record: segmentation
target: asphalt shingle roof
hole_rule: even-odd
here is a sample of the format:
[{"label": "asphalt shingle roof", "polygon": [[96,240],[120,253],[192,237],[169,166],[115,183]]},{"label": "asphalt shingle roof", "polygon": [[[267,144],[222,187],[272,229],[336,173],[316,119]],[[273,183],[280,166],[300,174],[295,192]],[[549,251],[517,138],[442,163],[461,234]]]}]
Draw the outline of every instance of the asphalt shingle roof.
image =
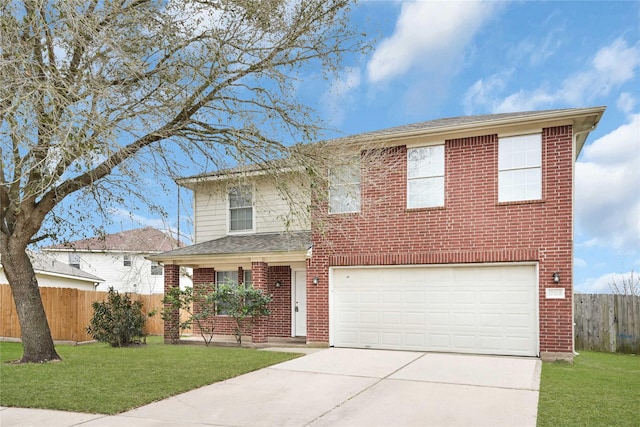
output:
[{"label": "asphalt shingle roof", "polygon": [[31,255],[32,265],[36,271],[46,272],[61,275],[75,277],[95,282],[103,282],[103,279],[80,269],[56,260],[42,253],[32,253]]},{"label": "asphalt shingle roof", "polygon": [[253,253],[290,252],[308,250],[311,246],[311,233],[308,231],[295,231],[297,232],[277,233],[269,233],[246,235],[227,236],[217,239],[169,251],[161,254],[160,257],[172,257],[214,255],[230,254]]},{"label": "asphalt shingle roof", "polygon": [[172,237],[157,229],[150,227],[137,229],[85,239],[44,247],[45,251],[49,249],[53,250],[58,249],[82,251],[117,251],[147,253],[158,253],[171,250],[184,245]]},{"label": "asphalt shingle roof", "polygon": [[[338,145],[396,137],[406,134],[417,132],[426,132],[461,127],[491,125],[491,123],[500,123],[501,121],[521,118],[525,120],[556,114],[568,114],[581,111],[585,108],[568,108],[564,109],[557,109],[502,113],[442,118],[366,132],[345,136],[317,142],[321,144]],[[190,180],[221,176],[230,176],[237,173],[257,172],[282,165],[290,166],[283,158],[269,162],[233,167],[179,179],[178,182],[184,185]]]}]

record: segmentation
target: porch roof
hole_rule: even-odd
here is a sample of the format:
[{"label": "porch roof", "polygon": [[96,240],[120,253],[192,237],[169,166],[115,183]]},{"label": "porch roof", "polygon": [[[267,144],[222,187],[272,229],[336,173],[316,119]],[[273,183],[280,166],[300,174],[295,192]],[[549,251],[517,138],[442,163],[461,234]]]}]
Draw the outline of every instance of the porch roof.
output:
[{"label": "porch roof", "polygon": [[243,264],[255,260],[284,262],[291,261],[304,261],[307,252],[312,246],[310,231],[292,231],[283,233],[266,233],[242,235],[230,235],[216,239],[176,249],[156,255],[148,256],[149,260],[171,264],[202,267],[208,265],[217,265],[221,263],[238,262]]}]

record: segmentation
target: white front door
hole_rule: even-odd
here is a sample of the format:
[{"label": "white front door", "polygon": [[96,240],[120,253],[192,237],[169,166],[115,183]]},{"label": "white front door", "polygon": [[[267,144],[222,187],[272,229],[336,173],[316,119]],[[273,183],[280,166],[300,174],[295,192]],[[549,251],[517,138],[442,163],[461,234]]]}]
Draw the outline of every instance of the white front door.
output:
[{"label": "white front door", "polygon": [[297,270],[292,272],[293,274],[292,299],[292,307],[293,311],[292,318],[292,336],[306,336],[307,332],[306,323],[307,323],[306,308],[306,270]]}]

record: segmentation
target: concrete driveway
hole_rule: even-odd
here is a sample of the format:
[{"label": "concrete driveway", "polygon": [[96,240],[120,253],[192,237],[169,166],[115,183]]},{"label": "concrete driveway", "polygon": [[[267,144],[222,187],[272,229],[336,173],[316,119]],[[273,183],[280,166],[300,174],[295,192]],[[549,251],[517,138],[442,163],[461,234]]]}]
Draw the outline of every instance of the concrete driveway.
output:
[{"label": "concrete driveway", "polygon": [[371,350],[341,349],[331,348],[222,382],[207,386],[115,416],[107,416],[12,408],[4,408],[0,413],[2,427],[28,425],[105,427],[134,426],[146,427],[187,426],[402,426],[535,426],[536,421],[541,363],[538,359],[524,358]]}]

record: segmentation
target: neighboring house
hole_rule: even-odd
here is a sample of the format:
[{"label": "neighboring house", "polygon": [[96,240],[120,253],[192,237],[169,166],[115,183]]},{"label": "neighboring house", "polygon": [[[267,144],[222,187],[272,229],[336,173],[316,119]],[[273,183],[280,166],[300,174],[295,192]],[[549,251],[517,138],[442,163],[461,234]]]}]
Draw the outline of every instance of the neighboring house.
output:
[{"label": "neighboring house", "polygon": [[[310,193],[302,183],[299,190],[311,211],[311,221],[283,222],[297,207],[289,206],[263,171],[238,170],[182,179],[179,184],[194,190],[195,244],[151,257],[165,264],[165,289],[177,286],[180,266],[192,266],[194,286],[230,279],[247,281],[273,295],[270,317],[259,321],[251,332],[253,342],[264,342],[273,337],[304,337],[308,344],[348,347],[527,356],[570,359],[573,355],[573,217],[574,164],[587,137],[599,122],[605,107],[596,107],[449,118],[377,131],[326,142],[328,148],[362,160],[329,170],[328,196],[311,199]],[[228,333],[224,318],[216,320],[218,333]],[[166,338],[172,333],[165,324]]]},{"label": "neighboring house", "polygon": [[[164,293],[164,278],[162,265],[144,258],[150,255],[168,251],[184,245],[162,231],[150,227],[146,227],[141,229],[137,229],[45,247],[43,251],[55,259],[90,273],[104,278],[103,282],[98,285],[97,290],[106,291],[111,287],[120,292],[132,292],[143,294]],[[181,273],[182,285],[191,285],[190,278],[184,268]]]},{"label": "neighboring house", "polygon": [[[32,264],[36,274],[36,278],[40,287],[47,287],[68,288],[92,291],[96,289],[104,280],[96,276],[61,262],[57,261],[51,257],[41,253],[31,253]],[[8,284],[8,281],[0,263],[0,284]]]}]

